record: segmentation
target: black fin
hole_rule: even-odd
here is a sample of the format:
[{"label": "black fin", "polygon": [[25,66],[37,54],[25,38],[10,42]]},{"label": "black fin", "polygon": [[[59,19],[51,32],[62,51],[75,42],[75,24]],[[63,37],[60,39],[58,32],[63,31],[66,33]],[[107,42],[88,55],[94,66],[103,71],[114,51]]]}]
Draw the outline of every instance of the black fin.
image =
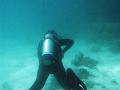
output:
[{"label": "black fin", "polygon": [[72,70],[73,69],[68,68],[70,69],[67,69],[67,77],[70,87],[71,85],[72,90],[87,90],[87,88],[85,84],[84,85],[83,81],[80,80],[77,76]]}]

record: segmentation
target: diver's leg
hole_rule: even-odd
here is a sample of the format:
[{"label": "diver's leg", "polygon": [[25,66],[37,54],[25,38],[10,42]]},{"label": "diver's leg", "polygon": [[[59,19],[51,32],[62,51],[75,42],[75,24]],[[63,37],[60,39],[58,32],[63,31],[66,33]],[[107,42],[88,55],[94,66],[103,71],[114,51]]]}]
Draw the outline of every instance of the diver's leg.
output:
[{"label": "diver's leg", "polygon": [[47,78],[49,74],[49,72],[45,71],[45,67],[40,67],[39,65],[39,70],[38,71],[36,80],[32,86],[29,90],[41,90],[43,87]]},{"label": "diver's leg", "polygon": [[64,68],[62,63],[61,62],[57,65],[56,66],[54,73],[55,77],[61,85],[65,90],[70,90],[70,87],[67,81],[67,74],[66,76],[65,68]]}]

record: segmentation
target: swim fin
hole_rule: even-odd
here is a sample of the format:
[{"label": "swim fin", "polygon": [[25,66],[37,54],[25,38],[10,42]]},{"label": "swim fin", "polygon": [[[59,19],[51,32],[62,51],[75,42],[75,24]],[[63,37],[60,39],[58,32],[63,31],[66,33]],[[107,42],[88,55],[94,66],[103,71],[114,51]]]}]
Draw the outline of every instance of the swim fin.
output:
[{"label": "swim fin", "polygon": [[80,80],[77,76],[72,70],[73,69],[68,68],[67,71],[67,79],[69,84],[71,88],[71,90],[87,90],[87,88],[85,84],[84,85],[83,81]]}]

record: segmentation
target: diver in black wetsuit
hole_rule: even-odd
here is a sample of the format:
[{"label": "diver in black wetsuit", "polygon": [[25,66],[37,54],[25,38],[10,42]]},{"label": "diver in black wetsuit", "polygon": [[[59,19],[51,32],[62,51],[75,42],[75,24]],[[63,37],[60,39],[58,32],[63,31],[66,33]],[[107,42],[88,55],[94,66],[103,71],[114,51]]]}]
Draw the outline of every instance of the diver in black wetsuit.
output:
[{"label": "diver in black wetsuit", "polygon": [[[73,72],[72,74],[71,73],[71,69],[68,69],[66,74],[65,68],[63,67],[62,60],[63,57],[65,52],[73,45],[74,41],[70,39],[58,39],[58,36],[56,32],[52,30],[48,31],[45,35],[44,40],[39,44],[38,49],[39,66],[39,70],[38,71],[36,80],[32,86],[29,90],[41,90],[43,87],[49,75],[50,74],[54,74],[55,77],[61,85],[65,90],[76,90],[76,89],[73,89],[77,86],[75,85],[77,84],[69,83],[71,79],[71,76],[73,79]],[[78,87],[77,90],[86,90],[87,89],[78,89]],[[74,79],[72,80],[76,82]],[[71,74],[69,75],[67,74]],[[62,47],[63,46],[65,47]],[[71,87],[72,86],[74,87]]]}]

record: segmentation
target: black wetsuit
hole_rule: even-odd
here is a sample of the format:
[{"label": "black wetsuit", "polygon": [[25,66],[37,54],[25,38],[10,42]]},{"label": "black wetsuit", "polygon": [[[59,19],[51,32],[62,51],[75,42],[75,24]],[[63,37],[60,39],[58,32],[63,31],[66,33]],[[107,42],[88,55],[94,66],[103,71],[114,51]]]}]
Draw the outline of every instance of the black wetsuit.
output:
[{"label": "black wetsuit", "polygon": [[[61,56],[61,58],[58,59],[60,60],[57,60],[53,57],[50,55],[46,55],[42,56],[42,54],[40,50],[42,49],[42,45],[41,47],[42,44],[39,45],[38,48],[39,66],[39,67],[36,80],[32,86],[29,90],[41,90],[43,87],[49,75],[50,74],[54,74],[55,77],[64,89],[69,90],[70,90],[70,86],[67,81],[67,77],[65,69],[62,63],[62,58],[63,55],[73,44],[74,43],[73,40],[69,39],[60,39],[62,40],[58,40],[59,46],[58,44],[58,48],[57,51],[58,49],[57,53],[56,51],[57,55]],[[45,60],[49,60],[54,61],[52,64],[48,65],[45,65],[41,62]],[[62,47],[62,46],[64,46],[63,50]]]}]

